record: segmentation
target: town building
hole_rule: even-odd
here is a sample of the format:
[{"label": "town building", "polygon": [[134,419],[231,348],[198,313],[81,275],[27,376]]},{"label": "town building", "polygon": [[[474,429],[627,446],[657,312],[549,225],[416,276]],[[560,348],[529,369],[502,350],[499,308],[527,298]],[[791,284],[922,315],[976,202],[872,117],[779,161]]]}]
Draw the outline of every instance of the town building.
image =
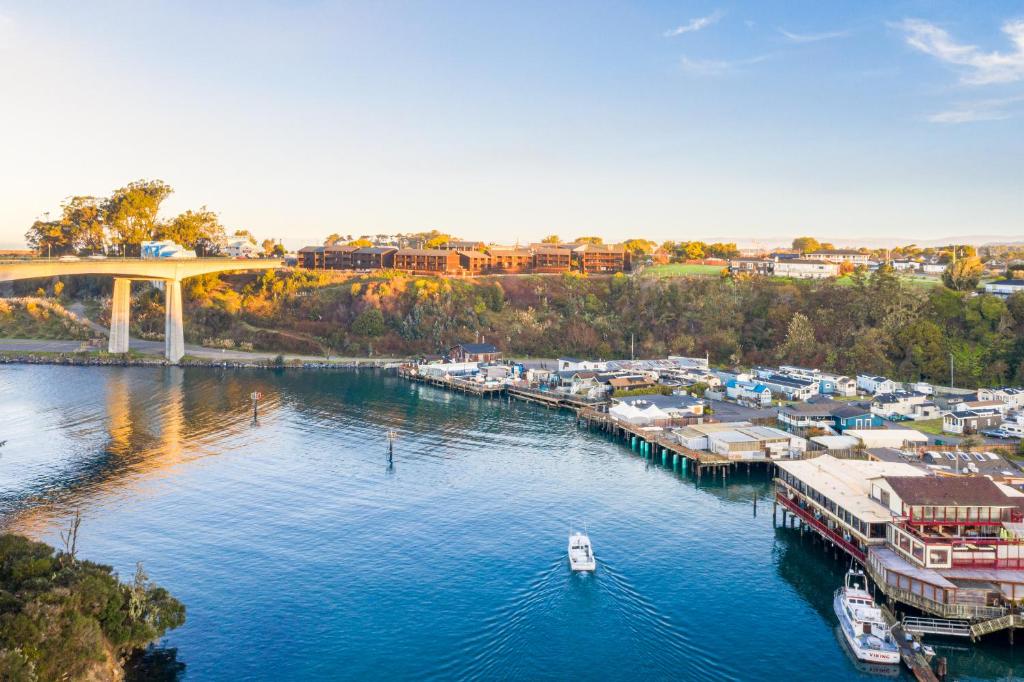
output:
[{"label": "town building", "polygon": [[818,250],[807,254],[803,257],[810,260],[817,260],[840,264],[845,263],[849,263],[855,266],[859,266],[868,267],[870,260],[870,255],[856,250],[846,249],[832,249],[828,250]]},{"label": "town building", "polygon": [[856,385],[857,389],[870,395],[874,395],[882,393],[894,393],[902,388],[899,383],[882,376],[868,375],[858,375],[856,379]]},{"label": "town building", "polygon": [[1003,422],[1003,414],[995,409],[990,408],[986,409],[961,409],[944,414],[942,428],[944,432],[961,435],[976,434],[981,430],[998,427]]},{"label": "town building", "polygon": [[448,351],[447,356],[450,362],[459,363],[488,363],[500,361],[502,354],[493,344],[485,343],[461,343],[451,347]]},{"label": "town building", "polygon": [[1019,533],[1022,520],[1019,492],[982,476],[934,476],[916,465],[901,461],[868,461],[841,459],[825,455],[813,459],[778,462],[777,500],[782,507],[865,566],[879,589],[892,599],[939,617],[965,619],[975,622],[997,618],[1008,612],[1006,606],[1024,597],[1024,545]]},{"label": "town building", "polygon": [[1024,389],[1013,387],[1004,387],[1000,388],[982,388],[977,391],[977,399],[980,401],[997,401],[1005,403],[1010,409],[1017,410],[1024,408]]},{"label": "town building", "polygon": [[729,379],[724,383],[726,396],[740,403],[762,407],[769,406],[772,401],[772,391],[765,385],[757,382],[749,381],[743,381],[736,379]]},{"label": "town building", "polygon": [[771,370],[756,370],[757,381],[771,390],[773,396],[783,396],[786,400],[805,401],[818,394],[818,385],[816,381],[778,373]]},{"label": "town building", "polygon": [[231,258],[259,258],[262,254],[262,250],[254,243],[245,237],[241,239],[229,239],[223,248],[224,255]]},{"label": "town building", "polygon": [[557,359],[558,371],[606,371],[608,363],[604,361],[592,361],[566,357]]},{"label": "town building", "polygon": [[883,393],[875,395],[872,400],[870,409],[871,413],[885,419],[894,420],[925,420],[938,418],[942,414],[938,407],[933,403],[928,396],[922,393],[904,391],[900,390],[892,393]]},{"label": "town building", "polygon": [[825,279],[839,276],[839,265],[828,261],[796,258],[794,259],[777,259],[773,268],[773,274],[777,277],[788,277],[798,279]]},{"label": "town building", "polygon": [[762,258],[735,258],[729,260],[728,267],[730,274],[743,274],[767,276],[773,274],[774,270],[775,261],[770,259]]},{"label": "town building", "polygon": [[1005,279],[984,284],[984,289],[985,293],[995,295],[1004,298],[1011,296],[1016,293],[1024,291],[1024,279]]}]

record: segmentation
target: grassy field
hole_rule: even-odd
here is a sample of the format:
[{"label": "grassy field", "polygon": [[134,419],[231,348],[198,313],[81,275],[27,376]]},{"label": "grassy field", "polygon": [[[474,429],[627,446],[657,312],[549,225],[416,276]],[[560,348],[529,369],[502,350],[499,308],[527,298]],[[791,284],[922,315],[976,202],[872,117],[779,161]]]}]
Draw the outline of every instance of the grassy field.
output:
[{"label": "grassy field", "polygon": [[670,264],[650,266],[643,271],[642,276],[646,277],[663,278],[686,276],[709,277],[715,277],[719,276],[725,266],[679,263],[672,263]]},{"label": "grassy field", "polygon": [[906,422],[900,422],[900,424],[912,429],[917,430],[923,433],[939,436],[944,435],[942,429],[943,418]]}]

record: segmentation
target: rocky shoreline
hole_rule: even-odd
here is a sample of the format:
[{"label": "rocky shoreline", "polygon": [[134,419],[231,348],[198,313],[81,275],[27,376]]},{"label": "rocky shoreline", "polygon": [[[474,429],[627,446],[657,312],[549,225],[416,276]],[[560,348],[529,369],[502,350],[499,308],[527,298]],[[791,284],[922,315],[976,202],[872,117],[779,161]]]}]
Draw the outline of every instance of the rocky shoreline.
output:
[{"label": "rocky shoreline", "polygon": [[186,358],[175,365],[163,359],[154,357],[136,357],[132,358],[99,356],[88,353],[69,353],[7,352],[0,354],[0,365],[11,364],[125,367],[129,366],[160,367],[166,366],[244,369],[315,369],[319,370],[369,368],[376,369],[388,369],[398,367],[400,363],[392,359],[354,359],[313,361],[305,360],[280,360],[265,358],[257,360]]}]

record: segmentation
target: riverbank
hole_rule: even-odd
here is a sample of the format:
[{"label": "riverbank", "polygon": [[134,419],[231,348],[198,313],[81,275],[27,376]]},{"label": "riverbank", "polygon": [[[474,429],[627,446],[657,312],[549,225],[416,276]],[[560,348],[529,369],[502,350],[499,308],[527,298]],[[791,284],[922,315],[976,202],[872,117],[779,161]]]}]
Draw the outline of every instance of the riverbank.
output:
[{"label": "riverbank", "polygon": [[174,364],[159,356],[142,354],[119,355],[102,352],[76,351],[71,352],[49,351],[0,351],[0,365],[9,364],[81,366],[87,367],[98,366],[124,367],[133,366],[167,366],[250,369],[337,369],[372,368],[385,369],[398,367],[401,360],[388,358],[365,358],[313,359],[280,355],[274,357],[258,356],[251,358],[239,358],[237,354],[226,358],[185,356],[180,362]]}]

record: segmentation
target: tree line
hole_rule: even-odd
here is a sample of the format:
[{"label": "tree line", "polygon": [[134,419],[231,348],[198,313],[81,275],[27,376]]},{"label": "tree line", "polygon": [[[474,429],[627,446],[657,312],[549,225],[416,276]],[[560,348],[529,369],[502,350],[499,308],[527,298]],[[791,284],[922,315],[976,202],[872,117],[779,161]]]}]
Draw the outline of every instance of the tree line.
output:
[{"label": "tree line", "polygon": [[[25,236],[27,245],[41,255],[49,256],[102,254],[130,256],[139,255],[142,242],[152,240],[170,240],[203,256],[219,255],[229,238],[217,214],[204,206],[195,210],[189,209],[167,220],[161,219],[159,214],[162,203],[174,190],[162,180],[137,180],[115,190],[107,197],[80,195],[71,196],[62,203],[59,217],[52,219],[48,215],[33,222]],[[270,240],[263,240],[263,252],[283,254],[283,246]],[[247,238],[256,243],[255,237],[247,230],[236,230],[233,236]]]}]

